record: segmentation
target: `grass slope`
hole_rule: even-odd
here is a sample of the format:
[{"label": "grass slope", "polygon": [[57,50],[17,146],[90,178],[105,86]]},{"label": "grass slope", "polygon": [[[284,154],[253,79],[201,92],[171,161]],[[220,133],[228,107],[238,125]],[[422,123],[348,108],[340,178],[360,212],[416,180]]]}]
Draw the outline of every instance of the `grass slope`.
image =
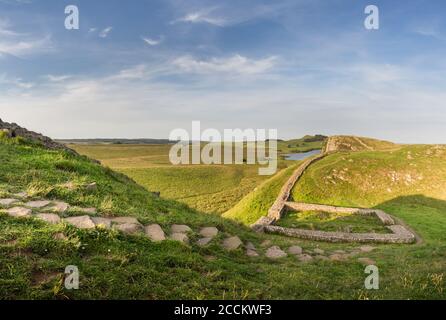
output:
[{"label": "grass slope", "polygon": [[[49,225],[33,219],[13,219],[0,212],[0,298],[5,299],[180,299],[210,299],[214,298],[233,299],[314,299],[445,298],[444,277],[446,250],[444,243],[444,220],[439,219],[446,207],[443,201],[419,198],[417,204],[426,208],[422,223],[412,225],[416,230],[430,235],[429,241],[436,239],[435,245],[411,246],[383,245],[367,256],[377,261],[381,275],[380,291],[368,291],[364,289],[364,267],[354,259],[346,262],[319,261],[306,264],[300,263],[292,256],[276,261],[270,261],[263,257],[247,258],[241,249],[234,252],[226,252],[218,244],[225,236],[237,234],[244,241],[251,241],[264,253],[260,243],[267,239],[283,248],[297,243],[308,251],[317,247],[330,251],[358,247],[353,244],[327,244],[253,233],[243,226],[214,215],[204,215],[177,202],[157,198],[124,176],[82,158],[58,151],[50,151],[14,140],[0,139],[0,186],[2,196],[25,189],[37,197],[57,198],[81,206],[98,206],[102,214],[135,215],[146,223],[157,222],[167,231],[170,223],[186,223],[196,230],[201,226],[217,226],[221,231],[219,238],[208,247],[202,248],[194,245],[197,235],[191,235],[192,246],[185,246],[170,240],[155,244],[143,236],[129,236],[105,230],[82,231],[63,224]],[[66,265],[77,265],[80,271],[80,290],[70,291],[63,288],[63,273]],[[407,219],[420,213],[406,199],[387,203],[386,207],[402,210],[400,216]],[[68,190],[62,186],[68,182],[93,182],[98,182],[98,190],[86,193],[82,188]],[[62,231],[68,240],[57,240],[53,237]]]},{"label": "grass slope", "polygon": [[273,177],[263,183],[245,197],[232,208],[223,214],[223,217],[231,219],[249,225],[257,221],[261,217],[267,215],[269,208],[272,206],[282,187],[300,163],[298,163],[288,168],[284,169]]}]

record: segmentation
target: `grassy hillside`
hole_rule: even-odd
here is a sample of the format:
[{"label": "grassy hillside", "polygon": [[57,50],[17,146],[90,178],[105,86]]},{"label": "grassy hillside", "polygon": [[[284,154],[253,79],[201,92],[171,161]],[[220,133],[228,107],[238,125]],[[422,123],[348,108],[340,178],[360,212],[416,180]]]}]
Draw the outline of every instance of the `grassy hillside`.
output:
[{"label": "grassy hillside", "polygon": [[391,150],[399,148],[399,146],[391,142],[369,138],[352,136],[333,136],[328,139],[326,148],[328,152],[339,151],[368,151],[387,150]]},{"label": "grassy hillside", "polygon": [[269,208],[272,206],[282,187],[299,164],[297,163],[283,170],[273,177],[264,182],[253,191],[246,196],[232,208],[223,214],[223,217],[231,219],[249,225],[254,223],[261,217],[267,215]]},{"label": "grassy hillside", "polygon": [[301,201],[352,206],[374,207],[398,197],[420,195],[446,201],[446,146],[412,145],[414,146],[403,146],[390,151],[372,151],[346,152],[330,155],[311,166],[294,189],[293,196],[296,201]]},{"label": "grassy hillside", "polygon": [[[358,244],[334,244],[313,242],[255,233],[243,226],[217,216],[203,214],[177,202],[156,197],[123,175],[104,168],[84,158],[61,151],[50,151],[16,139],[0,138],[0,192],[2,197],[10,197],[13,193],[26,190],[37,198],[60,199],[79,206],[98,206],[102,215],[126,215],[137,216],[145,223],[159,223],[167,233],[171,223],[186,223],[194,229],[204,226],[217,226],[221,232],[215,242],[204,248],[195,245],[197,234],[191,234],[191,245],[187,246],[173,241],[152,242],[144,236],[129,236],[113,231],[98,229],[89,231],[76,229],[65,224],[49,225],[31,218],[15,219],[0,212],[0,299],[214,299],[314,299],[445,298],[444,275],[446,256],[444,224],[444,203],[439,200],[416,199],[425,207],[423,223],[411,225],[419,232],[430,237],[423,245],[404,246],[396,245],[379,245],[373,252],[359,255],[375,259],[380,269],[380,291],[368,291],[364,289],[364,266],[354,258],[346,261],[315,261],[311,263],[301,263],[292,255],[277,261],[269,260],[263,256],[267,247],[260,245],[266,240],[283,248],[298,244],[310,253],[316,248],[331,252],[358,248]],[[219,244],[223,238],[230,235],[238,235],[244,242],[252,241],[262,255],[257,258],[248,258],[241,249],[231,252],[225,251]],[[70,291],[63,288],[63,273],[66,265],[77,265],[81,273],[80,290]],[[409,217],[419,214],[416,208],[399,201],[386,203],[386,207],[400,209]],[[98,190],[88,191],[83,188],[66,188],[68,181],[74,186],[97,181]],[[55,237],[62,232],[67,238],[60,240]]]},{"label": "grassy hillside", "polygon": [[[184,203],[198,210],[209,213],[222,213],[228,210],[241,200],[241,199],[269,177],[258,175],[258,165],[194,165],[172,166],[168,156],[171,145],[69,145],[80,153],[101,161],[106,166],[125,174],[149,190],[160,192],[163,197]],[[279,167],[283,168],[294,162],[280,161]]]},{"label": "grassy hillside", "polygon": [[278,141],[278,150],[280,154],[298,153],[321,149],[323,148],[326,142],[327,137],[322,135],[307,135],[299,139],[285,140]]}]

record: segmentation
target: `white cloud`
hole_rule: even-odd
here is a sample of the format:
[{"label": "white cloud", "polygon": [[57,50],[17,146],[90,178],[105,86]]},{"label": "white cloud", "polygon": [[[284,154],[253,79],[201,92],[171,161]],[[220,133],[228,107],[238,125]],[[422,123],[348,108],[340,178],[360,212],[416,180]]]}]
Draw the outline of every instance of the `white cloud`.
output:
[{"label": "white cloud", "polygon": [[113,27],[110,26],[104,29],[99,33],[99,37],[104,38],[108,37],[109,33],[112,31]]},{"label": "white cloud", "polygon": [[51,47],[51,40],[49,35],[43,38],[36,40],[19,40],[11,41],[13,40],[5,41],[0,41],[0,54],[7,54],[15,56],[21,56],[41,52],[48,51]]},{"label": "white cloud", "polygon": [[107,79],[117,80],[136,79],[141,79],[145,78],[148,74],[148,68],[145,64],[141,64],[130,68],[124,69],[120,71],[116,74],[109,77]]},{"label": "white cloud", "polygon": [[151,46],[156,46],[160,44],[163,40],[163,39],[162,35],[159,39],[153,39],[145,37],[141,37],[143,41],[147,44]]},{"label": "white cloud", "polygon": [[3,75],[0,75],[0,84],[4,84],[15,87],[15,88],[24,89],[30,89],[34,87],[35,85],[34,83],[25,81],[21,78],[10,78],[5,75],[5,74],[1,74]]},{"label": "white cloud", "polygon": [[210,9],[205,9],[187,14],[185,16],[174,21],[172,23],[180,22],[191,23],[206,23],[217,26],[224,26],[227,22],[227,20],[223,18],[219,17],[212,16],[212,12],[216,9],[214,8],[208,8]]},{"label": "white cloud", "polygon": [[70,75],[50,75],[50,74],[45,77],[51,82],[62,82],[71,78],[73,77]]},{"label": "white cloud", "polygon": [[228,58],[213,58],[209,60],[197,60],[190,56],[185,56],[178,58],[173,61],[173,65],[185,72],[196,73],[213,73],[220,72],[225,73],[248,74],[254,74],[263,73],[271,69],[275,64],[277,57],[273,56],[263,59],[256,60],[247,58],[240,55],[235,55]]}]

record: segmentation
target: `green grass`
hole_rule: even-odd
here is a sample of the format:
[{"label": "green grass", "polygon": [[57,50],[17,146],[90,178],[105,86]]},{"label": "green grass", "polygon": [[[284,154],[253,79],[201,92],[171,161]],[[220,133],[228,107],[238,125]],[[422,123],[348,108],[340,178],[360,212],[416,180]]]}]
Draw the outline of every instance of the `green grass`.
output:
[{"label": "green grass", "polygon": [[253,191],[247,195],[238,203],[232,208],[223,214],[223,217],[235,220],[244,224],[248,225],[252,224],[262,217],[267,215],[269,209],[276,199],[282,187],[300,163],[299,162],[294,165],[284,169],[273,177],[269,179],[259,186]]},{"label": "green grass", "polygon": [[[186,165],[174,166],[170,164],[168,156],[171,145],[89,145],[69,145],[80,153],[96,159],[106,166],[125,174],[149,190],[160,192],[163,197],[181,202],[203,212],[220,214],[228,210],[269,177],[258,175],[259,165]],[[280,161],[279,169],[295,163],[293,161]]]},{"label": "green grass", "polygon": [[[145,223],[158,223],[167,231],[171,223],[186,223],[195,230],[203,226],[217,226],[222,233],[209,247],[199,248],[194,243],[198,236],[191,233],[191,246],[185,246],[170,240],[155,244],[143,236],[126,236],[117,232],[104,230],[82,231],[63,224],[48,225],[30,218],[14,219],[0,213],[0,299],[247,299],[380,299],[384,298],[403,299],[442,299],[446,298],[444,273],[446,269],[446,206],[445,201],[424,197],[400,197],[383,203],[382,207],[402,218],[423,237],[425,243],[414,245],[378,245],[374,252],[362,255],[376,260],[380,271],[380,291],[368,291],[364,289],[364,267],[354,259],[344,262],[320,261],[303,265],[291,256],[279,261],[270,261],[263,257],[253,259],[245,256],[243,251],[225,252],[218,243],[227,235],[237,235],[244,241],[252,241],[263,255],[266,249],[259,245],[266,239],[283,248],[297,244],[310,251],[317,247],[330,252],[357,248],[358,244],[329,244],[254,233],[243,225],[215,215],[204,214],[175,201],[158,198],[125,176],[100,166],[84,158],[57,151],[50,151],[23,143],[0,139],[0,195],[6,197],[17,191],[28,190],[37,198],[43,197],[68,201],[72,205],[99,207],[102,214],[131,215],[140,218]],[[71,291],[64,289],[62,278],[66,265],[77,265],[80,271],[80,290]],[[71,181],[80,183],[98,182],[98,190],[87,192],[82,188],[68,190],[62,185]],[[62,231],[68,240],[55,240],[54,235]]]},{"label": "green grass", "polygon": [[320,135],[312,136],[308,135],[299,139],[295,139],[283,141],[278,141],[278,151],[280,154],[299,153],[307,152],[309,151],[323,149],[326,142],[326,137]]},{"label": "green grass", "polygon": [[305,211],[301,212],[289,212],[276,224],[283,227],[325,231],[357,233],[367,233],[371,232],[380,233],[390,233],[390,230],[383,225],[375,216],[364,216],[348,213],[330,213],[318,211]]}]

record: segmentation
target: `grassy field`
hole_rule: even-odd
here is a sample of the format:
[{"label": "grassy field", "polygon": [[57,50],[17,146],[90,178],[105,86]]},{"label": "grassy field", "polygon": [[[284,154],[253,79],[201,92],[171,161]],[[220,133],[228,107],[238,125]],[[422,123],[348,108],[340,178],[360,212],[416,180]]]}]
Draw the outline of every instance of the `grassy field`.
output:
[{"label": "grassy field", "polygon": [[294,212],[290,211],[283,218],[278,221],[277,225],[289,228],[296,228],[312,230],[331,231],[339,232],[366,233],[372,232],[379,233],[390,233],[390,230],[383,225],[375,216],[364,216],[346,213],[330,213],[318,211],[312,211]]},{"label": "grassy field", "polygon": [[[160,192],[163,197],[179,201],[203,212],[220,214],[228,210],[259,185],[270,177],[258,175],[259,165],[181,165],[175,166],[170,163],[168,155],[171,145],[105,145],[101,144],[89,145],[69,145],[80,153],[101,161],[106,166],[123,173],[151,191]],[[279,167],[284,168],[294,162],[279,160]]]},{"label": "grassy field", "polygon": [[[143,236],[129,236],[105,230],[82,231],[63,224],[49,225],[30,218],[13,219],[0,212],[0,299],[201,299],[406,299],[446,299],[444,274],[446,269],[445,201],[419,196],[398,197],[381,204],[390,212],[403,219],[423,237],[424,243],[415,245],[377,245],[373,252],[358,255],[374,259],[380,270],[380,289],[375,291],[364,290],[364,266],[354,258],[346,261],[315,261],[311,263],[300,263],[293,255],[277,261],[269,260],[263,256],[267,247],[260,245],[266,240],[285,249],[291,245],[299,245],[309,252],[317,248],[331,252],[359,248],[358,244],[338,244],[322,243],[255,233],[243,225],[218,216],[204,214],[176,201],[158,198],[123,175],[95,164],[87,159],[59,151],[50,151],[13,139],[1,139],[0,144],[0,196],[4,197],[16,192],[26,190],[37,198],[61,199],[78,206],[98,206],[101,215],[126,215],[139,217],[144,223],[158,223],[167,231],[171,223],[186,223],[195,230],[203,226],[217,226],[222,233],[209,247],[201,248],[194,244],[197,236],[192,233],[190,247],[171,241],[153,243]],[[251,240],[262,254],[260,258],[248,258],[241,249],[233,252],[226,252],[218,243],[228,235],[237,235],[245,242]],[[63,273],[66,265],[77,265],[81,272],[81,290],[69,291],[63,287]],[[66,182],[78,184],[97,182],[98,189],[90,192],[82,188],[66,189]],[[278,176],[285,179],[291,168],[264,182],[263,186],[270,184],[271,188],[279,188]],[[267,188],[258,188],[256,199],[268,194]],[[66,241],[57,240],[53,237],[62,231],[67,237]]]}]

